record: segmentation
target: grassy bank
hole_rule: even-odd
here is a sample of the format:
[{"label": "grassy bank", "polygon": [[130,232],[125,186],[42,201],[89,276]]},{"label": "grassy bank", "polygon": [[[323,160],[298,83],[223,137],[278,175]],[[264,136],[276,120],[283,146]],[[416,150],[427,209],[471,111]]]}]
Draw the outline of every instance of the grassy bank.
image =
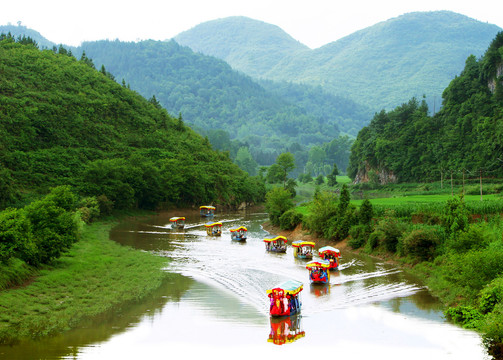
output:
[{"label": "grassy bank", "polygon": [[161,270],[166,265],[167,259],[119,245],[109,239],[109,231],[117,222],[98,222],[84,227],[81,240],[74,244],[70,251],[57,260],[49,267],[39,270],[33,278],[22,286],[0,291],[0,343],[6,344],[15,342],[24,338],[36,338],[68,330],[77,326],[83,321],[108,311],[130,301],[141,299],[157,288],[169,274]]}]

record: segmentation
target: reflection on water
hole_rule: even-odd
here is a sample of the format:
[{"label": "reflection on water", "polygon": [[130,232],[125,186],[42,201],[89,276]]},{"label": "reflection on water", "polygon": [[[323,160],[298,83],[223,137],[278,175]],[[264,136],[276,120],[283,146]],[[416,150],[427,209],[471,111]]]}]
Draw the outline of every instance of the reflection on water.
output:
[{"label": "reflection on water", "polygon": [[[148,219],[132,220],[115,228],[110,236],[120,243],[171,258],[167,271],[177,274],[158,292],[141,304],[133,304],[87,324],[82,328],[40,343],[31,342],[5,350],[0,346],[0,358],[13,359],[47,358],[88,359],[118,358],[125,359],[165,359],[178,352],[185,353],[190,349],[190,358],[215,355],[226,358],[250,353],[257,356],[312,356],[314,350],[321,354],[334,354],[356,358],[381,358],[384,353],[386,359],[418,359],[426,356],[442,359],[482,359],[484,354],[478,335],[445,323],[438,303],[418,281],[390,265],[368,257],[343,254],[339,271],[332,271],[330,284],[310,287],[305,262],[294,258],[291,246],[285,254],[266,253],[262,239],[272,236],[260,227],[268,216],[256,213],[216,214],[214,219],[223,223],[221,237],[207,237],[204,225],[205,219],[195,210],[177,214],[165,213]],[[302,281],[307,291],[301,292],[302,316],[276,323],[269,318],[266,290],[288,279]],[[243,225],[249,230],[246,243],[231,241],[230,229]],[[187,217],[185,229],[170,229],[169,218],[174,215]],[[264,337],[275,343],[283,343],[287,346],[272,346]],[[315,249],[331,244],[320,241]],[[26,354],[35,354],[44,356],[31,357]]]},{"label": "reflection on water", "polygon": [[281,345],[293,342],[305,336],[305,332],[302,330],[301,323],[302,317],[299,315],[290,316],[281,318],[270,317],[270,324],[271,328],[268,340],[268,342],[271,342],[276,345]]}]

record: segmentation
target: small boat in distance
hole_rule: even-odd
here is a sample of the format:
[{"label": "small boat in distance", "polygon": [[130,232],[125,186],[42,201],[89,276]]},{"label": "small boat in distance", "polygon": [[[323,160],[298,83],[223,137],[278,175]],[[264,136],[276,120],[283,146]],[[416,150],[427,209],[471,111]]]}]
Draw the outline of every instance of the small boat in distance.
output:
[{"label": "small boat in distance", "polygon": [[318,251],[319,256],[324,260],[329,261],[330,265],[330,270],[337,270],[339,265],[339,259],[341,256],[340,250],[330,246],[321,247]]},{"label": "small boat in distance", "polygon": [[312,259],[313,257],[313,251],[315,244],[314,242],[305,241],[299,240],[292,242],[292,245],[295,257],[301,259]]},{"label": "small boat in distance", "polygon": [[207,235],[214,236],[221,236],[222,230],[222,223],[220,222],[209,222],[204,225],[206,228]]},{"label": "small boat in distance", "polygon": [[234,241],[246,241],[247,237],[247,228],[243,226],[241,226],[235,229],[230,229],[231,235],[231,239]]},{"label": "small boat in distance", "polygon": [[200,215],[203,217],[210,217],[214,216],[215,208],[214,206],[200,206]]},{"label": "small boat in distance", "polygon": [[266,251],[271,252],[281,253],[285,253],[287,248],[287,238],[283,236],[277,236],[273,238],[267,238],[263,240],[265,242],[266,250]]},{"label": "small boat in distance", "polygon": [[325,284],[329,283],[330,279],[330,274],[329,269],[330,265],[329,261],[323,260],[318,261],[311,261],[305,265],[309,272],[309,278],[312,284]]},{"label": "small boat in distance", "polygon": [[267,290],[267,293],[270,300],[270,315],[274,317],[289,316],[300,313],[301,308],[300,293],[303,289],[303,283],[295,280],[288,280],[271,289]]},{"label": "small boat in distance", "polygon": [[183,229],[185,225],[185,217],[172,217],[171,219],[170,217],[171,227],[173,229],[177,229],[175,228],[182,229]]}]

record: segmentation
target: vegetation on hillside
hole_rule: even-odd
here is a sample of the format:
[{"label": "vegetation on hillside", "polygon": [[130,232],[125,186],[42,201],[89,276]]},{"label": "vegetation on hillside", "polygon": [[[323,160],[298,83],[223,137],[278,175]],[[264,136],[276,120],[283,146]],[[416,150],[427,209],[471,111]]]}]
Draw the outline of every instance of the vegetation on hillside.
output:
[{"label": "vegetation on hillside", "polygon": [[118,84],[104,67],[97,71],[91,59],[84,54],[78,60],[61,46],[58,50],[39,50],[34,42],[25,40],[17,42],[13,37],[4,35],[0,40],[0,116],[0,160],[1,186],[0,208],[15,204],[24,196],[36,193],[44,194],[52,187],[60,185],[73,185],[80,196],[101,197],[111,203],[114,208],[155,208],[162,205],[187,205],[209,203],[234,206],[244,202],[261,202],[265,192],[261,180],[251,177],[232,163],[227,154],[212,150],[210,143],[186,126],[181,117],[174,118],[153,99],[148,101],[124,85]]},{"label": "vegetation on hillside", "polygon": [[[481,22],[449,11],[434,11],[409,13],[374,25],[356,32],[317,49],[299,51],[299,47],[276,47],[264,54],[264,48],[254,46],[255,41],[243,41],[230,47],[227,43],[238,37],[250,39],[263,38],[263,33],[269,31],[271,43],[288,42],[288,35],[283,34],[283,40],[277,39],[280,34],[270,31],[267,25],[257,21],[250,32],[250,26],[237,27],[233,18],[222,19],[216,22],[202,24],[177,36],[177,41],[196,50],[226,60],[232,67],[256,78],[323,86],[324,91],[347,98],[376,112],[384,108],[389,110],[413,97],[420,97],[425,93],[430,108],[438,110],[442,91],[462,68],[464,60],[471,54],[481,56],[493,37],[501,30],[498,26]],[[204,45],[200,39],[205,39]]]},{"label": "vegetation on hillside", "polygon": [[445,179],[453,174],[457,177],[462,175],[503,177],[503,160],[501,156],[503,152],[503,89],[501,71],[503,64],[503,32],[499,32],[483,57],[478,60],[473,56],[468,57],[463,71],[449,85],[443,93],[443,109],[433,116],[428,116],[428,109],[424,101],[413,99],[389,112],[383,111],[375,115],[370,124],[361,130],[352,148],[349,168],[348,172],[349,176],[360,181],[375,178],[377,182],[383,183],[388,181],[413,182]]}]

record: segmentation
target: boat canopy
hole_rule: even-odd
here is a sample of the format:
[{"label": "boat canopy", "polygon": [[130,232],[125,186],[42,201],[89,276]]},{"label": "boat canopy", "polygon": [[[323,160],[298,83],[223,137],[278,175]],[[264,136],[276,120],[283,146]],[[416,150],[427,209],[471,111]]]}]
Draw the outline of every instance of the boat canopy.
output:
[{"label": "boat canopy", "polygon": [[220,222],[209,222],[207,223],[203,226],[207,227],[222,226],[222,223]]},{"label": "boat canopy", "polygon": [[247,231],[247,228],[243,226],[239,226],[241,227],[234,229],[230,229],[230,232],[243,231]]},{"label": "boat canopy", "polygon": [[299,293],[299,292],[303,290],[303,283],[299,281],[293,280],[288,280],[278,285],[274,288],[270,289],[267,290],[267,294],[268,294],[272,293],[274,289],[282,290],[288,295],[295,295]]},{"label": "boat canopy", "polygon": [[297,241],[292,242],[292,246],[295,247],[300,247],[305,246],[314,247],[316,243],[312,242],[299,240]]},{"label": "boat canopy", "polygon": [[279,240],[284,241],[284,243],[287,243],[287,238],[283,236],[277,236],[273,238],[267,238],[262,241],[267,242],[273,242]]},{"label": "boat canopy", "polygon": [[317,260],[315,261],[311,261],[306,264],[306,268],[311,269],[309,268],[317,267],[324,268],[328,268],[330,267],[330,263],[329,261],[321,260]]},{"label": "boat canopy", "polygon": [[215,210],[215,207],[213,206],[200,206],[200,209],[202,209]]},{"label": "boat canopy", "polygon": [[340,255],[340,250],[332,247],[330,246],[327,246],[320,248],[318,251],[319,254],[325,253],[329,254],[331,253],[336,256],[339,257]]},{"label": "boat canopy", "polygon": [[171,223],[172,222],[176,222],[181,220],[185,220],[185,217],[174,217],[170,218]]}]

